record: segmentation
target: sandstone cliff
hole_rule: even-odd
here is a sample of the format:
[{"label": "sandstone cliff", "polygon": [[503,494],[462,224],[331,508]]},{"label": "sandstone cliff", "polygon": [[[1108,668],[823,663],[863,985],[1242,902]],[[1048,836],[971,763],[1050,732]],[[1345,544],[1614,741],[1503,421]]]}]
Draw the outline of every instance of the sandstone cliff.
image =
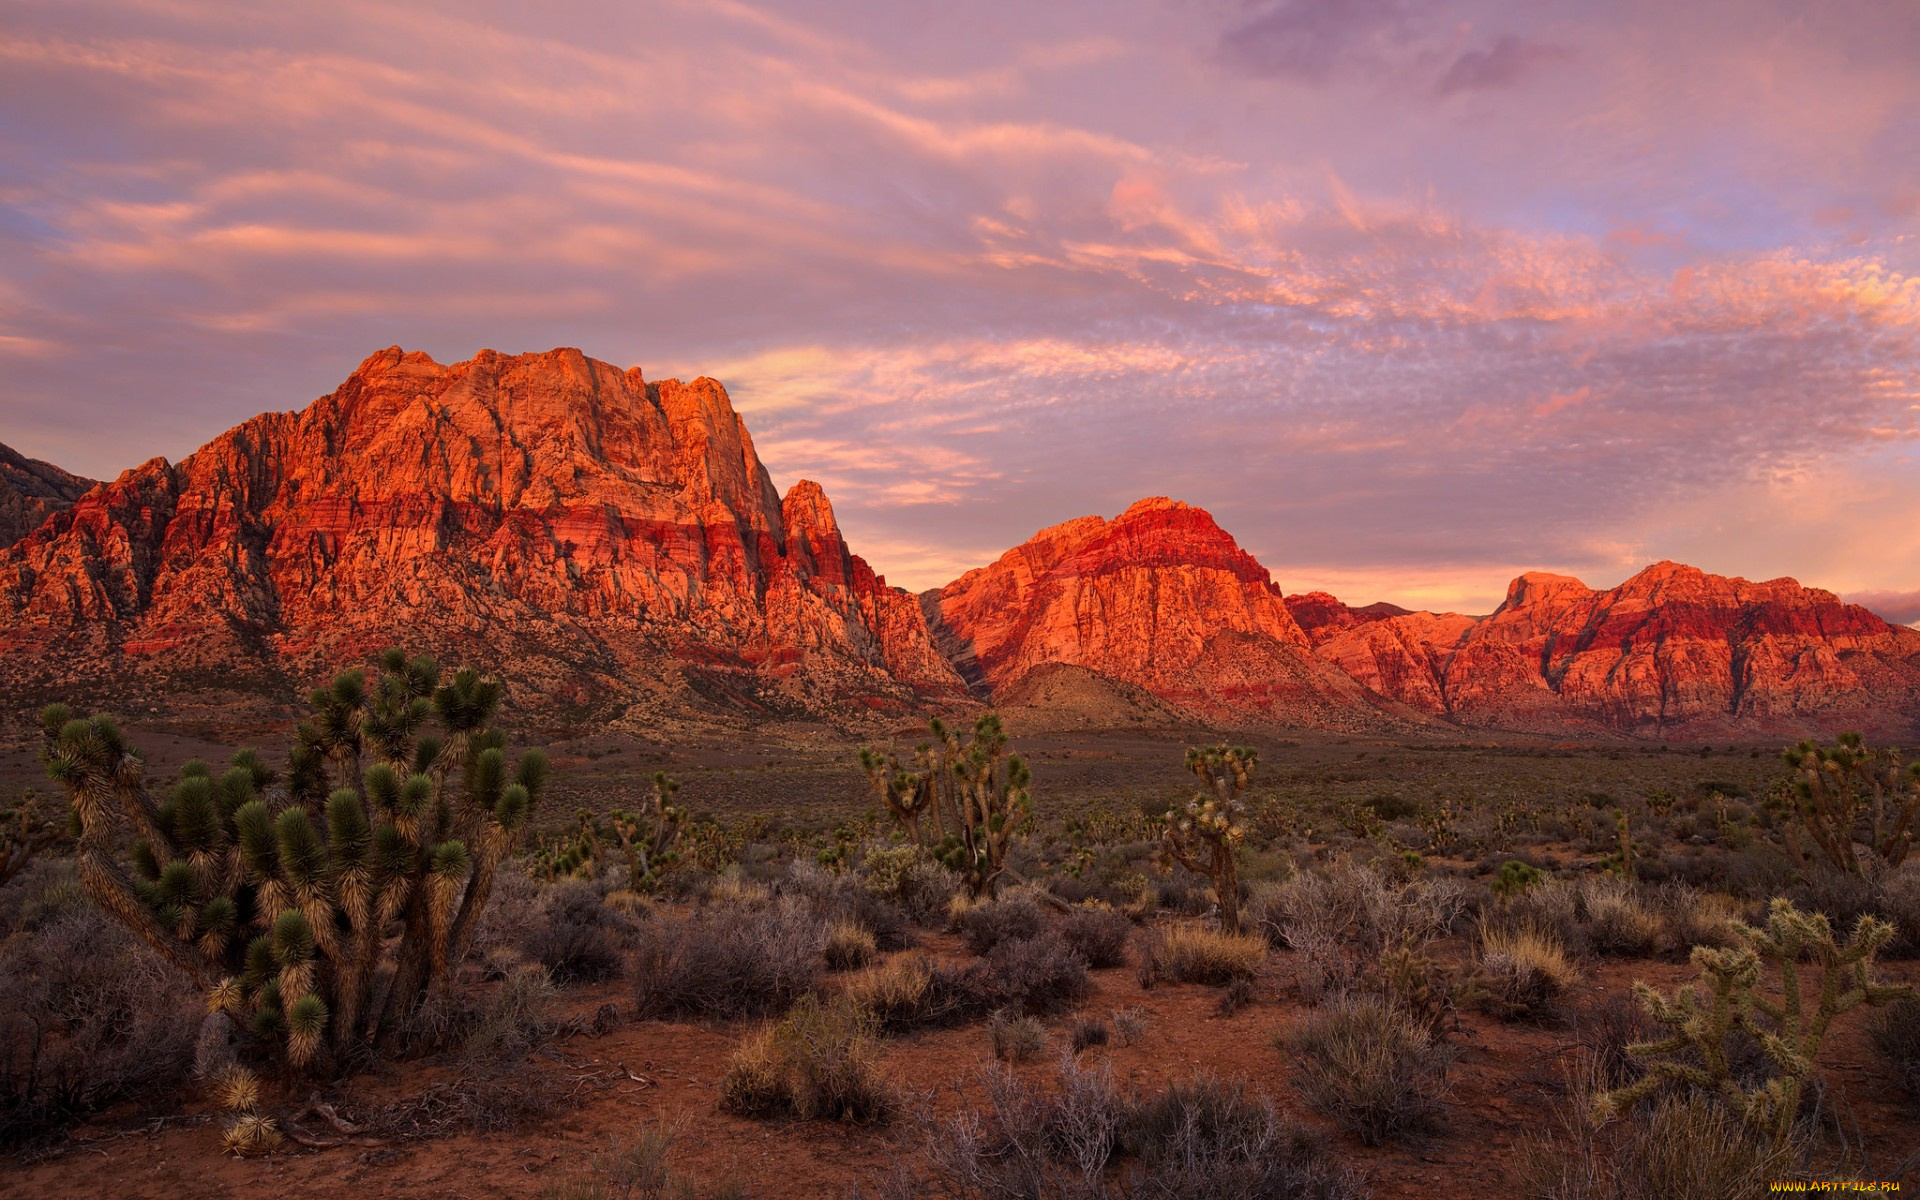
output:
[{"label": "sandstone cliff", "polygon": [[336,391],[299,412],[256,416],[176,465],[155,459],[100,488],[0,556],[0,650],[35,658],[54,646],[82,650],[102,670],[143,666],[167,670],[259,660],[311,672],[394,639],[455,653],[510,657],[545,705],[689,689],[730,706],[820,706],[846,696],[884,705],[963,694],[960,680],[933,649],[912,597],[890,588],[846,548],[820,489],[802,482],[782,501],[721,385],[709,379],[653,383],[570,350],[511,357],[489,352],[450,367],[396,347],[369,357]]},{"label": "sandstone cliff", "polygon": [[1604,730],[1662,736],[1732,734],[1792,736],[1807,730],[1855,727],[1894,736],[1910,735],[1920,714],[1920,633],[1888,623],[1868,611],[1788,578],[1756,583],[1662,561],[1610,590],[1595,590],[1570,577],[1531,572],[1514,580],[1500,609],[1485,619],[1421,613],[1342,626],[1317,645],[1316,654],[1382,694],[1463,724],[1518,729]]},{"label": "sandstone cliff", "polygon": [[1139,501],[1112,521],[1087,516],[1043,530],[993,563],[921,597],[941,649],[982,696],[1000,695],[1042,665],[1059,664],[1088,668],[1202,716],[1230,720],[1256,718],[1350,730],[1398,723],[1382,709],[1393,708],[1312,656],[1310,643],[1265,569],[1202,510],[1163,497]]},{"label": "sandstone cliff", "polygon": [[38,528],[50,514],[67,508],[95,485],[95,481],[74,475],[43,461],[26,458],[4,444],[0,444],[0,547],[10,545]]}]

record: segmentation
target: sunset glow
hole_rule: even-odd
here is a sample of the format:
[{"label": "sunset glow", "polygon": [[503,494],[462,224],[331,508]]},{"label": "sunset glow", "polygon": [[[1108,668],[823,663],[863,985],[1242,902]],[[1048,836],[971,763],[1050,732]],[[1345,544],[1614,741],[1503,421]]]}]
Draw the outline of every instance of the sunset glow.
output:
[{"label": "sunset glow", "polygon": [[708,375],[725,382],[778,486],[820,481],[853,547],[897,585],[935,587],[1053,523],[1161,493],[1205,507],[1291,591],[1484,614],[1517,572],[1539,567],[1609,586],[1658,558],[1859,594],[1896,622],[1920,616],[1920,10],[1888,3],[1423,3],[1418,0],[1113,0],[1101,4],[590,3],[549,12],[495,3],[229,6],[183,0],[4,4],[0,51],[7,133],[0,157],[0,441],[76,472],[107,479],[155,454],[177,459],[257,411],[304,406],[375,349],[396,343],[445,361],[568,345],[660,378]]}]

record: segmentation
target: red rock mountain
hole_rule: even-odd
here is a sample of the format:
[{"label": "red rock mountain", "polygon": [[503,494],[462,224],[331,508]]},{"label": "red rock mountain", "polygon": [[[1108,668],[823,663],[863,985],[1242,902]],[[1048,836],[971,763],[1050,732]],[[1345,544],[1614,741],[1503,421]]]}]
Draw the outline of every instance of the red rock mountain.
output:
[{"label": "red rock mountain", "polygon": [[465,655],[510,656],[544,703],[693,694],[733,707],[820,707],[850,697],[891,705],[963,695],[960,679],[932,647],[914,598],[887,585],[846,548],[824,494],[804,481],[780,498],[722,386],[710,379],[653,383],[570,350],[509,358],[489,351],[452,367],[395,347],[367,358],[339,389],[300,412],[256,416],[175,465],[156,458],[96,490],[0,556],[0,657],[26,661],[60,649],[107,670],[266,661],[308,674],[394,639]]},{"label": "red rock mountain", "polygon": [[1043,664],[1064,664],[1091,669],[1211,718],[1264,717],[1290,723],[1354,729],[1398,720],[1382,710],[1399,710],[1313,657],[1310,643],[1266,570],[1202,510],[1163,497],[1139,501],[1112,521],[1087,516],[1043,530],[996,561],[922,597],[940,647],[978,692],[1001,693]]},{"label": "red rock mountain", "polygon": [[0,546],[10,545],[38,528],[50,514],[67,508],[95,485],[95,481],[71,474],[51,464],[25,457],[0,443]]},{"label": "red rock mountain", "polygon": [[156,458],[58,508],[85,482],[30,462],[0,477],[31,476],[44,519],[0,554],[0,688],[106,699],[146,681],[200,687],[210,674],[266,675],[276,696],[391,641],[508,666],[519,704],[530,709],[664,717],[917,711],[987,701],[1034,713],[1069,709],[1073,728],[1110,720],[1307,725],[1351,731],[1475,728],[1659,736],[1786,736],[1851,727],[1910,736],[1920,713],[1920,635],[1788,579],[1754,584],[1663,562],[1604,592],[1563,576],[1524,574],[1489,617],[1350,607],[1321,592],[1290,596],[1202,510],[1166,499],[1142,500],[1111,521],[1090,516],[1048,528],[991,564],[918,598],[890,586],[848,548],[822,489],[804,480],[780,497],[720,383],[652,382],[569,350],[510,357],[488,351],[452,367],[394,347],[370,357],[334,392],[299,412],[256,416],[175,465]]},{"label": "red rock mountain", "polygon": [[1788,578],[1757,583],[1661,561],[1613,589],[1597,591],[1569,577],[1531,572],[1514,580],[1501,607],[1485,619],[1422,612],[1376,619],[1343,619],[1333,614],[1310,625],[1316,654],[1377,692],[1460,724],[1515,729],[1606,730],[1674,736],[1729,734],[1795,735],[1806,730],[1853,727],[1896,736],[1911,735],[1920,716],[1920,634]]}]

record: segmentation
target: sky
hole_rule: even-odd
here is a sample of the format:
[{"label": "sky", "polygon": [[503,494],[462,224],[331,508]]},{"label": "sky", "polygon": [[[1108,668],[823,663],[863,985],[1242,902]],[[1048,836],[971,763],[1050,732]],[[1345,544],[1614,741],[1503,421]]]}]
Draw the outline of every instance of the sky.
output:
[{"label": "sky", "polygon": [[852,547],[900,586],[935,587],[1056,522],[1166,494],[1206,508],[1291,591],[1475,613],[1491,610],[1521,570],[1558,570],[1607,587],[1660,558],[1760,580],[1788,575],[1920,620],[1920,7],[1903,0],[1449,3],[1420,0],[1059,0],[930,5],[852,0],[209,4],[188,0],[0,0],[0,442],[82,474],[107,478],[156,454],[176,460],[255,412],[301,408],[392,343],[441,359],[569,346],[655,378],[709,375],[725,383],[778,487],[809,477],[826,487]]}]

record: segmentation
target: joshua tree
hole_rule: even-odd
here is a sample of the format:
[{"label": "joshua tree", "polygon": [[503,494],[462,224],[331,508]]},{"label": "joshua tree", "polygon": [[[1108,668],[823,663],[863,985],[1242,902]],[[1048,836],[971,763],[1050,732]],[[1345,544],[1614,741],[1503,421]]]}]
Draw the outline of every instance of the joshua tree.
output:
[{"label": "joshua tree", "polygon": [[655,772],[652,811],[645,818],[615,809],[608,818],[615,837],[620,843],[628,864],[630,886],[637,891],[652,891],[664,871],[679,859],[676,847],[687,814],[685,808],[669,803],[680,785],[663,772]]},{"label": "joshua tree", "polygon": [[974,897],[991,893],[1005,867],[1005,858],[1013,837],[1031,821],[1031,772],[1018,754],[1007,753],[1007,737],[997,714],[989,713],[977,719],[972,740],[962,752],[953,750],[959,743],[939,721],[932,723],[936,736],[942,738],[941,761],[949,764],[956,830],[945,835],[935,850],[936,859],[965,879]]},{"label": "joshua tree", "polygon": [[[516,843],[547,776],[545,755],[531,749],[509,771],[502,733],[490,726],[501,696],[498,682],[465,669],[443,682],[436,662],[390,650],[372,690],[357,668],[312,693],[314,716],[297,728],[284,797],[257,752],[243,749],[217,778],[204,763],[188,763],[163,800],[149,794],[142,761],[108,715],[81,716],[59,703],[42,712],[48,774],[65,787],[77,818],[79,875],[91,898],[209,991],[209,1003],[281,1042],[294,1070],[317,1070],[355,1045],[371,1045],[400,1026],[435,988],[444,988],[466,950],[500,864]],[[124,857],[116,850],[123,820],[135,838]],[[420,732],[437,715],[443,738]]]},{"label": "joshua tree", "polygon": [[1792,787],[1798,822],[1833,868],[1855,875],[1862,868],[1854,844],[1862,840],[1891,867],[1901,864],[1915,840],[1916,809],[1920,809],[1920,762],[1903,767],[1898,748],[1868,749],[1857,732],[1842,733],[1831,750],[1808,740],[1784,752],[1785,761],[1797,774]]},{"label": "joshua tree", "polygon": [[1166,871],[1179,864],[1209,879],[1219,901],[1223,930],[1239,934],[1239,888],[1236,852],[1245,835],[1239,820],[1239,801],[1258,762],[1256,749],[1222,743],[1207,748],[1188,748],[1185,766],[1206,785],[1206,791],[1196,791],[1183,810],[1170,810],[1163,819],[1158,863]]},{"label": "joshua tree", "polygon": [[[1785,898],[1773,900],[1765,930],[1735,924],[1734,931],[1744,945],[1731,949],[1696,947],[1691,955],[1706,987],[1684,987],[1670,1000],[1643,982],[1634,987],[1648,1013],[1674,1031],[1661,1041],[1631,1045],[1628,1053],[1647,1060],[1648,1072],[1638,1083],[1595,1097],[1594,1118],[1603,1122],[1675,1080],[1713,1094],[1749,1125],[1783,1143],[1791,1136],[1803,1085],[1813,1076],[1819,1048],[1833,1020],[1858,1005],[1881,1005],[1913,994],[1910,988],[1877,984],[1871,977],[1873,956],[1892,937],[1893,927],[1871,916],[1862,917],[1845,945],[1837,944],[1825,915],[1801,913]],[[1747,1086],[1735,1077],[1728,1058],[1726,1034],[1741,1028],[1761,1045],[1777,1072],[1760,1086]],[[1808,1012],[1799,978],[1803,961],[1816,968],[1817,1000]],[[1777,977],[1777,999],[1759,991],[1763,966],[1770,966]]]},{"label": "joshua tree", "polygon": [[876,797],[896,824],[917,844],[922,842],[921,818],[936,801],[933,772],[916,772],[905,770],[894,755],[863,747],[860,752],[860,763],[872,786]]}]

